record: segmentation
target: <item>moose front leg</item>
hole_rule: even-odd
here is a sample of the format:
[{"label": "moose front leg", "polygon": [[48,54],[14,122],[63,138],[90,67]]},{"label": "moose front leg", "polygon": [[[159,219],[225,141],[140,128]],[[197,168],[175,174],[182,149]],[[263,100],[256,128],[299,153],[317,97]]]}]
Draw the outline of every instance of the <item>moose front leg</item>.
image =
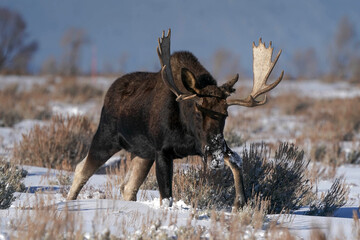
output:
[{"label": "moose front leg", "polygon": [[136,195],[140,187],[146,178],[153,164],[154,160],[151,160],[145,159],[135,156],[135,157],[131,159],[131,163],[130,168],[127,174],[126,175],[124,183],[121,186],[121,191],[123,195],[124,200],[129,201],[136,201],[137,199]]},{"label": "moose front leg", "polygon": [[170,207],[172,206],[173,199],[172,198],[172,186],[173,164],[173,159],[165,157],[163,153],[158,153],[156,157],[156,175],[159,188],[160,196],[160,204],[163,205]]},{"label": "moose front leg", "polygon": [[225,164],[230,167],[231,170],[234,178],[235,189],[235,193],[234,208],[238,209],[242,207],[246,204],[246,198],[244,188],[242,170],[240,166],[241,164],[241,158],[234,152],[230,150],[228,154],[227,153],[224,159]]}]

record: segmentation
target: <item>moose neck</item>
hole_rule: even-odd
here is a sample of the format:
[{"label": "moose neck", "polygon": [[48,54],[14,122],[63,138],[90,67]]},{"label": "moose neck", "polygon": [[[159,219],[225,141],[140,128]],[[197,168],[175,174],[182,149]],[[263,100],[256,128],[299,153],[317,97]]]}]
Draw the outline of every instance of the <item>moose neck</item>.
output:
[{"label": "moose neck", "polygon": [[204,133],[200,130],[202,129],[201,121],[199,121],[200,116],[199,115],[200,113],[195,112],[196,105],[195,107],[195,102],[191,100],[187,100],[189,101],[185,101],[178,103],[180,116],[180,121],[182,126],[182,130],[186,137],[186,139],[192,143],[192,147],[196,153],[196,154],[201,155],[202,153],[202,148],[201,141],[203,137],[202,134]]}]

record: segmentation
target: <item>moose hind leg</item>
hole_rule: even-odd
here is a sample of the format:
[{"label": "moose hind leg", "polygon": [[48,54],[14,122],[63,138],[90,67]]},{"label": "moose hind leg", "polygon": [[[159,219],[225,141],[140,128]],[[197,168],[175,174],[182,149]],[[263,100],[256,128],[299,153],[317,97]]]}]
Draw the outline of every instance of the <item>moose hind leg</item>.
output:
[{"label": "moose hind leg", "polygon": [[101,151],[95,154],[93,152],[91,148],[88,154],[76,167],[73,182],[67,197],[68,200],[75,200],[83,186],[84,186],[90,177],[95,173],[97,169],[101,166],[114,154],[120,150],[117,150]]},{"label": "moose hind leg", "polygon": [[112,118],[108,117],[102,112],[100,121],[99,126],[95,134],[91,144],[90,149],[87,156],[76,166],[73,182],[67,197],[68,200],[75,200],[79,193],[82,188],[99,167],[105,163],[112,155],[121,150],[117,136],[116,129],[116,123]]},{"label": "moose hind leg", "polygon": [[152,166],[154,161],[152,160],[145,159],[136,156],[136,157],[132,158],[129,171],[126,175],[125,180],[121,187],[121,191],[123,195],[124,200],[129,201],[135,201],[137,200],[136,196],[139,189],[142,184],[146,178]]},{"label": "moose hind leg", "polygon": [[68,200],[75,200],[83,186],[85,185],[88,180],[94,173],[99,167],[98,164],[94,164],[94,161],[87,155],[76,167],[75,171],[74,178],[72,185],[67,197]]}]

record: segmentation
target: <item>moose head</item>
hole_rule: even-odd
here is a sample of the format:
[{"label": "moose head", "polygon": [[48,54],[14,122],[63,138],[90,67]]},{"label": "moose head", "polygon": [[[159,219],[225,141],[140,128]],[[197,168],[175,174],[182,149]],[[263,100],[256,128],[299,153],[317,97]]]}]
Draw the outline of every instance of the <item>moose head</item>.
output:
[{"label": "moose head", "polygon": [[234,105],[249,107],[261,106],[267,102],[266,94],[263,100],[259,101],[256,100],[259,96],[266,93],[277,86],[283,78],[284,70],[276,81],[269,85],[266,84],[273,69],[279,58],[282,51],[279,51],[274,61],[272,61],[272,55],[273,51],[272,44],[267,48],[260,38],[258,47],[253,42],[253,75],[254,73],[252,93],[244,99],[228,99],[235,91],[234,86],[238,80],[239,76],[238,74],[232,79],[221,86],[209,85],[201,87],[201,81],[202,75],[198,78],[190,71],[186,68],[181,68],[181,77],[182,83],[187,91],[186,93],[180,91],[176,85],[173,77],[170,58],[170,41],[171,31],[170,28],[166,37],[164,31],[157,47],[157,51],[160,61],[162,67],[161,72],[162,80],[175,95],[178,102],[191,101],[195,101],[195,112],[204,114],[198,114],[194,124],[198,126],[198,134],[200,137],[203,151],[202,156],[207,159],[211,159],[211,168],[221,168],[224,164],[224,157],[232,152],[227,146],[223,136],[225,121],[228,115],[228,107]]}]

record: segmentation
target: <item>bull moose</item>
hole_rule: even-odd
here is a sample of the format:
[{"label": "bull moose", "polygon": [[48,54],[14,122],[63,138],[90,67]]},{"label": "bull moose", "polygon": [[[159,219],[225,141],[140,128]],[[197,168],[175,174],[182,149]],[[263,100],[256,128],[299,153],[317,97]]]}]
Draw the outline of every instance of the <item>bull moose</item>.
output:
[{"label": "bull moose", "polygon": [[284,70],[276,81],[269,85],[266,83],[281,53],[281,49],[273,62],[272,59],[273,46],[266,47],[261,38],[257,47],[253,42],[253,88],[251,94],[243,99],[227,99],[235,91],[234,86],[238,79],[238,75],[221,86],[217,86],[217,82],[192,53],[185,51],[176,52],[170,56],[170,38],[171,32],[169,28],[168,34],[163,33],[157,48],[157,52],[162,66],[160,72],[136,72],[125,75],[119,78],[110,86],[105,97],[98,128],[93,138],[88,154],[76,167],[74,179],[67,199],[72,200],[76,199],[81,189],[98,168],[102,165],[114,154],[124,148],[133,156],[130,168],[121,187],[122,195],[125,200],[136,200],[136,195],[154,162],[156,163],[156,176],[160,193],[160,204],[172,206],[172,188],[173,160],[191,155],[201,156],[205,161],[210,160],[212,168],[220,168],[226,165],[230,167],[234,177],[235,187],[235,195],[234,207],[238,208],[243,206],[246,202],[243,183],[241,158],[227,146],[223,133],[225,122],[228,115],[228,107],[234,105],[253,107],[265,104],[267,100],[266,96],[260,102],[257,97],[269,91],[278,85],[283,78]]}]

